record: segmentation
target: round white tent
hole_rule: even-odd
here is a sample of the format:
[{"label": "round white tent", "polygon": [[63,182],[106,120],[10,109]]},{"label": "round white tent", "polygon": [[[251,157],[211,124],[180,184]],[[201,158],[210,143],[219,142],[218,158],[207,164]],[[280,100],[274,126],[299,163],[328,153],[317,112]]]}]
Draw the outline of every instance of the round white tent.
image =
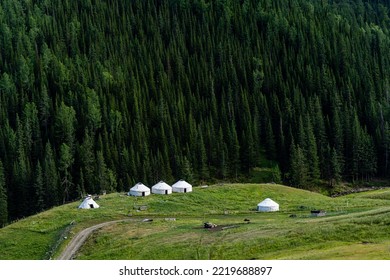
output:
[{"label": "round white tent", "polygon": [[171,194],[172,192],[172,187],[165,183],[166,182],[161,181],[150,188],[153,190],[151,192],[155,194]]},{"label": "round white tent", "polygon": [[264,212],[268,212],[279,211],[279,204],[272,200],[273,199],[267,198],[261,202],[257,205],[257,211]]},{"label": "round white tent", "polygon": [[129,196],[146,196],[150,195],[150,189],[142,183],[138,182],[135,186],[132,187],[128,193]]},{"label": "round white tent", "polygon": [[81,209],[85,209],[98,208],[100,207],[93,199],[91,195],[88,195],[79,206],[78,208]]},{"label": "round white tent", "polygon": [[179,180],[179,181],[172,185],[172,191],[175,192],[181,192],[183,193],[192,192],[192,185],[187,182],[184,180]]}]

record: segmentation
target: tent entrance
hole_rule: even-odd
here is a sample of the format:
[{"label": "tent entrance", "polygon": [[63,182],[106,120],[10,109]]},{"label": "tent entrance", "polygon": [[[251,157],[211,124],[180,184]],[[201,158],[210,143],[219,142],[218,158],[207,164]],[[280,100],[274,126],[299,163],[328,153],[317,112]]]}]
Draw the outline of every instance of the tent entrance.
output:
[{"label": "tent entrance", "polygon": [[165,194],[168,194],[168,190],[165,190]]},{"label": "tent entrance", "polygon": [[90,208],[94,208],[94,205],[93,204],[89,204]]},{"label": "tent entrance", "polygon": [[185,189],[184,187],[184,193],[188,192],[187,191],[186,187]]},{"label": "tent entrance", "polygon": [[142,192],[142,196],[145,196],[145,192]]}]

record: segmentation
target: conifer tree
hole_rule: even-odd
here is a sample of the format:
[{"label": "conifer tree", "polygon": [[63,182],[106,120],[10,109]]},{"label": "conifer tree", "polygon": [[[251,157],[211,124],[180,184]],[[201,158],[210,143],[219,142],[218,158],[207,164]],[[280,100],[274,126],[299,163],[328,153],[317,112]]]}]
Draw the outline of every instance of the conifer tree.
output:
[{"label": "conifer tree", "polygon": [[240,150],[240,142],[239,144],[236,128],[234,123],[232,123],[229,128],[229,145],[228,152],[229,164],[228,162],[230,176],[237,179],[240,167],[240,160],[239,156]]},{"label": "conifer tree", "polygon": [[86,196],[85,184],[84,179],[84,175],[82,170],[80,167],[80,178],[79,182],[77,186],[77,191],[80,198],[82,198]]},{"label": "conifer tree", "polygon": [[47,142],[45,148],[45,153],[43,167],[43,174],[45,190],[45,204],[48,208],[59,204],[61,195],[60,194],[59,176],[57,168],[57,164],[55,159],[53,150],[50,142]]},{"label": "conifer tree", "polygon": [[66,201],[68,201],[71,194],[72,187],[74,184],[72,181],[71,168],[74,162],[74,160],[71,149],[67,144],[64,143],[61,145],[60,152],[59,169],[61,173],[61,189],[62,201],[63,205]]},{"label": "conifer tree", "polygon": [[275,160],[276,158],[276,151],[275,136],[272,127],[271,120],[268,120],[266,130],[266,137],[265,141],[267,146],[268,156],[269,159]]},{"label": "conifer tree", "polygon": [[389,155],[390,157],[390,127],[388,122],[386,122],[384,126],[383,137],[384,158],[384,162],[385,162],[384,166],[384,170],[385,174],[389,174],[390,160]]},{"label": "conifer tree", "polygon": [[95,163],[94,146],[93,139],[89,131],[85,131],[84,141],[80,146],[79,153],[81,164],[82,169],[85,181],[85,190],[89,193],[94,193],[97,191],[95,190],[96,184],[95,169],[94,167]]},{"label": "conifer tree", "polygon": [[294,186],[301,188],[307,187],[309,178],[309,170],[307,164],[307,159],[306,159],[304,151],[301,149],[299,145],[295,145],[293,143],[291,147],[290,166],[290,172],[291,184]]},{"label": "conifer tree", "polygon": [[189,161],[186,156],[184,156],[181,163],[181,177],[184,181],[185,180],[189,182],[192,182],[194,178],[193,171],[192,166],[191,168],[191,164]]},{"label": "conifer tree", "polygon": [[75,137],[76,127],[75,129],[76,121],[76,112],[72,106],[68,106],[62,101],[56,115],[55,124],[56,134],[60,148],[62,144],[66,144],[72,151],[74,147],[75,141]]},{"label": "conifer tree", "polygon": [[317,181],[320,177],[319,160],[317,150],[317,146],[316,141],[311,123],[310,118],[308,115],[306,119],[307,123],[306,125],[307,143],[307,155],[309,174],[310,178],[313,182],[313,183]]},{"label": "conifer tree", "polygon": [[8,202],[6,189],[5,182],[5,178],[3,165],[1,161],[0,162],[0,228],[6,225],[8,221]]},{"label": "conifer tree", "polygon": [[23,216],[28,214],[30,210],[29,196],[32,195],[31,190],[32,181],[31,166],[30,161],[26,152],[25,132],[23,128],[19,118],[17,118],[17,146],[17,157],[13,165],[13,173],[15,185],[12,199],[16,206],[14,210],[17,215],[21,215]]},{"label": "conifer tree", "polygon": [[206,152],[205,145],[204,146],[203,136],[201,131],[199,131],[198,136],[199,137],[197,142],[199,146],[198,147],[199,155],[198,159],[199,165],[198,169],[199,179],[203,182],[209,178],[208,159]]},{"label": "conifer tree", "polygon": [[48,134],[48,130],[49,120],[51,112],[51,108],[50,104],[51,102],[50,98],[48,94],[47,86],[43,86],[41,91],[40,98],[38,101],[39,119],[40,123],[43,127],[44,131],[43,130],[44,134]]},{"label": "conifer tree", "polygon": [[87,127],[90,131],[94,132],[101,127],[101,124],[102,118],[100,105],[97,93],[92,89],[87,89],[86,96],[86,105],[87,111],[86,115],[87,121]]},{"label": "conifer tree", "polygon": [[35,196],[36,206],[36,211],[40,212],[46,208],[45,201],[44,184],[43,171],[40,162],[38,160],[36,167],[35,173],[34,175],[35,179],[34,186],[35,192],[36,198]]},{"label": "conifer tree", "polygon": [[341,178],[341,169],[337,153],[335,149],[333,147],[331,151],[330,172],[331,172],[330,179],[330,186],[332,187],[336,184],[340,182]]}]

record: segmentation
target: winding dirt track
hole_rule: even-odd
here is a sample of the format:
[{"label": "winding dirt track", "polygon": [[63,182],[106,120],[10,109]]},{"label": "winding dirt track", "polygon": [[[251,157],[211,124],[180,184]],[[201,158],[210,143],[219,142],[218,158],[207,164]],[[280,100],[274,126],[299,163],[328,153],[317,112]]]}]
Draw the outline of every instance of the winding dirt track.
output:
[{"label": "winding dirt track", "polygon": [[57,260],[72,260],[76,253],[81,247],[89,236],[95,231],[103,227],[116,223],[126,221],[137,221],[137,219],[121,219],[123,220],[118,220],[106,222],[92,226],[83,230],[76,234],[68,245],[64,250],[57,258]]}]

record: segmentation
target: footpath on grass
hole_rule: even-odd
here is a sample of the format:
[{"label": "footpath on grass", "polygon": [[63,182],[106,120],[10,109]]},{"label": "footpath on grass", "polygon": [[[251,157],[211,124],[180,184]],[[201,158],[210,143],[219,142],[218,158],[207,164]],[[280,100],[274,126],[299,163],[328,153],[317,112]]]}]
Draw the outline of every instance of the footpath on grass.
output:
[{"label": "footpath on grass", "polygon": [[138,221],[138,219],[120,219],[122,220],[117,220],[101,223],[90,227],[83,230],[76,234],[64,250],[57,258],[57,260],[69,260],[73,259],[77,252],[82,246],[89,236],[95,231],[101,228],[115,223],[127,221]]}]

